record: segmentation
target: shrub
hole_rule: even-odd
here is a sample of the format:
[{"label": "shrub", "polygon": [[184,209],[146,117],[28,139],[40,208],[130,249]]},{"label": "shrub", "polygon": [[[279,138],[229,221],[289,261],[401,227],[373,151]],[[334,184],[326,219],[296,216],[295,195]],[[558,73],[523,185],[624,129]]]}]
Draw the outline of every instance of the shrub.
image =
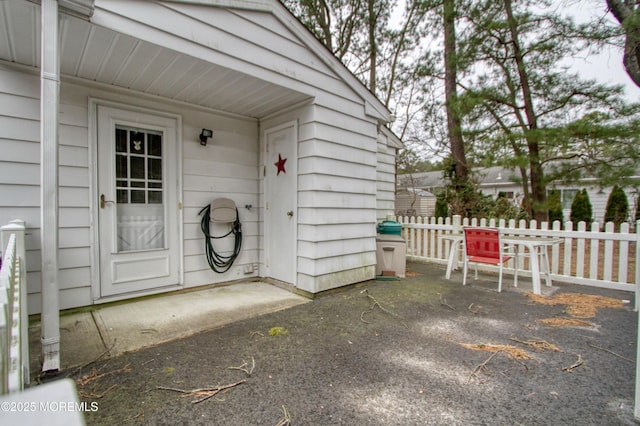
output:
[{"label": "shrub", "polygon": [[616,185],[612,190],[607,201],[604,220],[607,222],[613,222],[615,225],[615,229],[619,228],[620,224],[628,220],[629,212],[629,207],[627,197],[623,189]]},{"label": "shrub", "polygon": [[552,223],[556,220],[562,222],[564,221],[563,212],[560,194],[560,190],[551,190],[548,195],[547,201],[548,205],[549,218],[549,222]]},{"label": "shrub", "polygon": [[510,220],[510,219],[521,220],[521,219],[528,220],[529,217],[526,211],[520,206],[515,204],[507,198],[498,196],[498,198],[494,200],[489,197],[489,198],[485,200],[484,213],[483,217]]},{"label": "shrub", "polygon": [[446,194],[443,192],[441,192],[436,195],[436,200],[434,216],[437,218],[441,217],[445,218],[448,217],[448,207],[446,199]]},{"label": "shrub", "polygon": [[592,212],[592,208],[588,194],[586,190],[587,189],[583,189],[577,193],[572,203],[571,208],[570,219],[573,223],[574,229],[577,229],[578,223],[581,221],[585,221],[588,230],[592,222],[593,213]]}]

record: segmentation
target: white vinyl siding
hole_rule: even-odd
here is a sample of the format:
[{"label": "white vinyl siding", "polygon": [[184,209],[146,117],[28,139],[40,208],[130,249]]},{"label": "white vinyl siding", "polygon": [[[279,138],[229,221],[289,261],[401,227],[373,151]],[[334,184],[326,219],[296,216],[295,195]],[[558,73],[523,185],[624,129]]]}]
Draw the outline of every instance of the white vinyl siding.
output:
[{"label": "white vinyl siding", "polygon": [[[256,274],[244,275],[243,266],[247,264],[255,264],[259,262],[258,239],[258,129],[257,122],[253,120],[208,115],[202,112],[183,116],[183,177],[185,286],[190,287],[251,277]],[[204,254],[204,236],[200,228],[200,220],[199,211],[215,198],[230,198],[236,203],[242,225],[243,239],[240,255],[230,270],[223,274],[214,273],[210,268]],[[199,144],[198,135],[203,127],[213,130],[213,135],[205,148]],[[214,247],[220,248],[221,241],[213,241]],[[253,205],[251,210],[246,209],[244,205]]]},{"label": "white vinyl siding", "polygon": [[[135,96],[121,93],[116,100],[135,106],[182,114],[184,249],[184,286],[189,287],[244,278],[243,264],[258,264],[258,214],[256,209],[248,210],[243,207],[248,204],[258,206],[258,133],[256,120],[222,116],[209,111],[153,101],[142,101]],[[63,83],[61,87],[60,148],[59,230],[60,303],[62,309],[92,304],[91,237],[91,179],[89,165],[88,98],[111,99],[114,94],[89,86]],[[26,220],[29,303],[30,314],[40,310],[40,264],[39,243],[40,239],[39,124],[38,120],[39,100],[31,98],[25,88],[38,87],[39,77],[2,67],[0,81],[9,83],[1,85],[0,105],[8,105],[5,99],[23,98],[21,105],[31,105],[31,110],[22,107],[17,113],[3,107],[0,123],[6,124],[0,132],[0,147],[3,153],[0,163],[0,216],[2,223],[18,218]],[[204,238],[200,229],[199,210],[216,197],[230,197],[238,204],[243,230],[243,251],[233,268],[225,274],[217,274],[210,270],[204,255]],[[206,147],[200,145],[198,135],[203,127],[214,129],[214,136]],[[24,117],[11,117],[18,114]]]},{"label": "white vinyl siding", "polygon": [[[181,175],[183,283],[184,288],[256,277],[256,272],[245,274],[245,265],[261,265],[263,257],[262,211],[264,207],[263,162],[260,131],[288,121],[297,120],[299,132],[298,159],[297,286],[312,293],[375,277],[375,225],[391,203],[393,150],[376,141],[378,119],[384,119],[386,112],[343,66],[327,59],[328,53],[279,3],[257,1],[258,10],[248,10],[253,3],[231,2],[237,9],[169,2],[99,0],[90,22],[61,14],[61,68],[59,146],[59,277],[61,309],[93,304],[96,298],[95,217],[98,202],[93,187],[96,169],[88,99],[110,101],[126,106],[175,115],[181,117]],[[33,54],[13,53],[10,59],[30,66],[0,64],[0,225],[17,218],[27,221],[27,261],[30,314],[40,310],[40,100],[40,81],[37,67],[37,42],[25,37],[22,47]],[[216,197],[232,198],[238,206],[243,234],[242,252],[232,268],[222,275],[212,272],[206,261],[198,211]],[[39,33],[38,6],[31,3],[21,19],[29,33]],[[204,148],[197,139],[202,128],[213,129],[213,137]],[[0,43],[0,56],[5,59],[10,56]]]},{"label": "white vinyl siding", "polygon": [[396,148],[389,146],[385,137],[379,137],[378,141],[377,164],[377,220],[380,221],[386,219],[387,215],[395,213],[396,168],[395,160],[396,156]]},{"label": "white vinyl siding", "polygon": [[375,125],[362,116],[363,108],[338,111],[322,106],[313,106],[313,121],[300,126],[298,172],[298,287],[314,293],[372,278],[375,274],[376,171],[377,165],[376,144],[370,135],[375,133]]},{"label": "white vinyl siding", "polygon": [[37,295],[40,290],[39,273],[40,267],[39,244],[40,198],[39,181],[40,172],[39,165],[40,159],[39,136],[39,81],[37,76],[14,72],[10,68],[0,65],[0,153],[0,217],[0,223],[4,225],[14,219],[22,219],[26,221],[27,281],[29,313],[35,313],[34,307],[39,309],[40,300]]}]

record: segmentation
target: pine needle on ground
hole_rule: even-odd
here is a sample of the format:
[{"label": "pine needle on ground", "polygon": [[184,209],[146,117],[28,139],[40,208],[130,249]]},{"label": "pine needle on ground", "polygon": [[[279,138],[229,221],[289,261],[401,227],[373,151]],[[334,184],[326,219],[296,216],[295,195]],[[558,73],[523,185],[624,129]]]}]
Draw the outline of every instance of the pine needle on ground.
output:
[{"label": "pine needle on ground", "polygon": [[590,327],[595,325],[587,321],[582,320],[575,318],[548,318],[542,319],[536,321],[550,327],[561,327],[565,326],[582,327]]},{"label": "pine needle on ground", "polygon": [[563,293],[550,297],[532,294],[526,294],[530,299],[537,303],[547,305],[559,305],[557,304],[567,305],[566,313],[573,317],[582,318],[594,318],[599,308],[622,308],[624,305],[621,300],[603,296],[574,293]]},{"label": "pine needle on ground", "polygon": [[531,359],[531,356],[524,350],[514,346],[510,345],[505,345],[497,344],[499,345],[489,344],[476,344],[460,343],[460,345],[469,349],[482,351],[489,352],[496,352],[501,351],[507,353],[511,358],[518,359]]}]

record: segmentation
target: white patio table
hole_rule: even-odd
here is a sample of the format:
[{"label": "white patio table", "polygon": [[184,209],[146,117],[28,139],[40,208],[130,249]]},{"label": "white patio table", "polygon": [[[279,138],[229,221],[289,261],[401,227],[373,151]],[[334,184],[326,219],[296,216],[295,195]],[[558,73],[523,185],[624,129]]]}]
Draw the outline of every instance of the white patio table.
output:
[{"label": "white patio table", "polygon": [[[544,262],[546,279],[546,285],[551,287],[552,283],[548,258],[548,247],[562,243],[562,238],[506,235],[501,232],[501,244],[514,246],[516,250],[516,255],[519,246],[525,246],[529,252],[530,262],[531,276],[534,294],[541,295],[540,264],[540,257],[542,257]],[[445,278],[449,280],[456,261],[457,250],[464,246],[464,234],[447,234],[440,237],[451,242],[449,256]]]}]

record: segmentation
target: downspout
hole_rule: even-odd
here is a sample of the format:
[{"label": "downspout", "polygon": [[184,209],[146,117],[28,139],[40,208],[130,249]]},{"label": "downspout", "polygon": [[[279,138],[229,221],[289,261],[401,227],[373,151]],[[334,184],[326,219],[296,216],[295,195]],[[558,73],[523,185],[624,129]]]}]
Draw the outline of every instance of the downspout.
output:
[{"label": "downspout", "polygon": [[58,4],[57,0],[41,0],[41,123],[40,127],[41,149],[41,230],[41,250],[42,302],[41,317],[42,371],[60,370],[59,290],[58,283],[58,125],[60,74],[59,53]]}]

